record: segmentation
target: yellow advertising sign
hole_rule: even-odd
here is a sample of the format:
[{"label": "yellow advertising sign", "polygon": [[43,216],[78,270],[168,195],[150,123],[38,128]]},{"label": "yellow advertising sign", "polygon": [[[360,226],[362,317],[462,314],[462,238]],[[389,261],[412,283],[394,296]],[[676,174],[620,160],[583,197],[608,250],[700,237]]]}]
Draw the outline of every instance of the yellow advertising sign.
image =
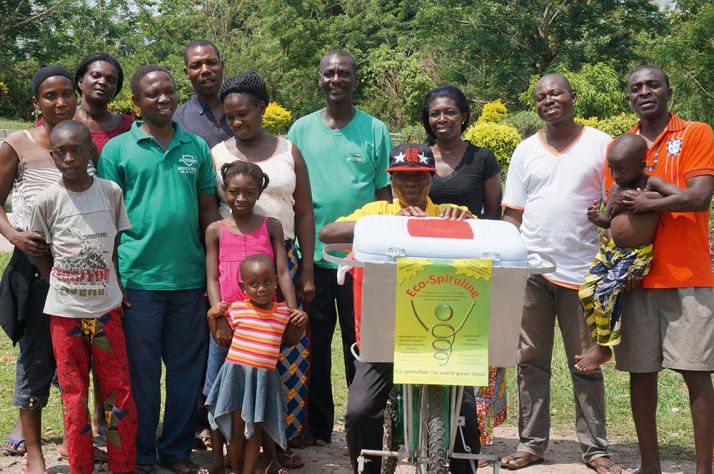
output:
[{"label": "yellow advertising sign", "polygon": [[410,258],[401,258],[397,262],[394,374],[394,383],[413,384],[484,386],[488,384],[488,321],[490,301],[491,260],[465,259],[461,260],[439,261]]}]

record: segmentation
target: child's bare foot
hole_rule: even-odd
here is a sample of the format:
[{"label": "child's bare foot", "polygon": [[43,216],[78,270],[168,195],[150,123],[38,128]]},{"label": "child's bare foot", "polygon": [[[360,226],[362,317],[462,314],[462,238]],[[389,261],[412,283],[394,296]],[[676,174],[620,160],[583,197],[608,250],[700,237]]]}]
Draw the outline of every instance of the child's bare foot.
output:
[{"label": "child's bare foot", "polygon": [[602,346],[596,343],[595,343],[582,354],[574,356],[576,361],[575,368],[582,372],[588,373],[596,370],[611,359],[612,355],[611,349],[607,346]]}]

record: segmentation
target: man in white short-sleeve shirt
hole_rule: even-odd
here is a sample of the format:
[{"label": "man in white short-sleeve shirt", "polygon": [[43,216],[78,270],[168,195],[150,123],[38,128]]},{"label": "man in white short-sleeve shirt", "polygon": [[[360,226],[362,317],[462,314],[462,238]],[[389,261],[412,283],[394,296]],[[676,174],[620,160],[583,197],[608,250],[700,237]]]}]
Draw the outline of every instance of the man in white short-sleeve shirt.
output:
[{"label": "man in white short-sleeve shirt", "polygon": [[604,385],[601,369],[587,375],[574,368],[574,357],[593,343],[582,313],[578,292],[598,248],[597,228],[587,220],[587,208],[602,198],[605,155],[610,137],[603,132],[577,124],[573,118],[573,107],[576,96],[567,80],[560,75],[549,74],[540,79],[535,88],[537,110],[547,127],[523,141],[515,150],[509,167],[503,203],[505,210],[503,219],[519,227],[529,252],[539,252],[553,257],[558,265],[555,272],[545,275],[530,276],[527,285],[518,358],[518,377],[520,408],[520,443],[516,451],[502,459],[503,466],[518,469],[543,460],[549,436],[551,362],[556,318],[562,334],[572,378],[576,404],[576,431],[584,462],[599,472],[620,473],[621,469],[609,458],[605,421]]}]

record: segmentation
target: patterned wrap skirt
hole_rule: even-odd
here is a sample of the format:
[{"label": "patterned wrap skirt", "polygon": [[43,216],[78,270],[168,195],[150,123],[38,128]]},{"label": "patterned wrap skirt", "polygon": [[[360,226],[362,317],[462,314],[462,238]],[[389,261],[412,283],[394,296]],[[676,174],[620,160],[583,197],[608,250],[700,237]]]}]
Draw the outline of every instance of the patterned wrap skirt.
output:
[{"label": "patterned wrap skirt", "polygon": [[643,278],[649,271],[653,256],[653,245],[649,244],[635,248],[625,248],[616,246],[611,239],[602,247],[596,256],[583,285],[579,288],[579,297],[583,305],[585,318],[594,340],[597,344],[610,346],[619,344],[620,340],[622,296],[622,292],[629,277]]},{"label": "patterned wrap skirt", "polygon": [[[277,367],[277,372],[284,386],[287,398],[286,433],[288,438],[296,437],[306,428],[307,416],[310,369],[310,328],[308,323],[305,335],[295,347],[282,347]],[[294,283],[297,282],[299,263],[293,240],[285,240],[285,246],[288,258],[288,266]],[[298,306],[302,306],[298,299]]]}]

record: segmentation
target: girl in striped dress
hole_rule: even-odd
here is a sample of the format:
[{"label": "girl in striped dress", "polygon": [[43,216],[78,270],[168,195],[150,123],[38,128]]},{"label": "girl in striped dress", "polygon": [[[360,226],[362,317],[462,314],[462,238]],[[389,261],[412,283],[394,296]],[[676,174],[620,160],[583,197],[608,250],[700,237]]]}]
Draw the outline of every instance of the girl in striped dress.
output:
[{"label": "girl in striped dress", "polygon": [[273,259],[263,254],[255,254],[245,258],[240,265],[241,279],[240,286],[249,299],[230,304],[222,302],[213,306],[208,313],[209,327],[215,338],[216,319],[226,317],[233,331],[233,337],[227,357],[214,382],[206,402],[212,428],[220,430],[228,441],[228,456],[232,472],[253,473],[257,462],[263,431],[284,449],[287,444],[285,432],[285,398],[276,369],[281,344],[295,345],[302,335],[307,322],[307,313],[297,309],[291,310],[283,303],[275,303],[273,297],[278,283]]}]

